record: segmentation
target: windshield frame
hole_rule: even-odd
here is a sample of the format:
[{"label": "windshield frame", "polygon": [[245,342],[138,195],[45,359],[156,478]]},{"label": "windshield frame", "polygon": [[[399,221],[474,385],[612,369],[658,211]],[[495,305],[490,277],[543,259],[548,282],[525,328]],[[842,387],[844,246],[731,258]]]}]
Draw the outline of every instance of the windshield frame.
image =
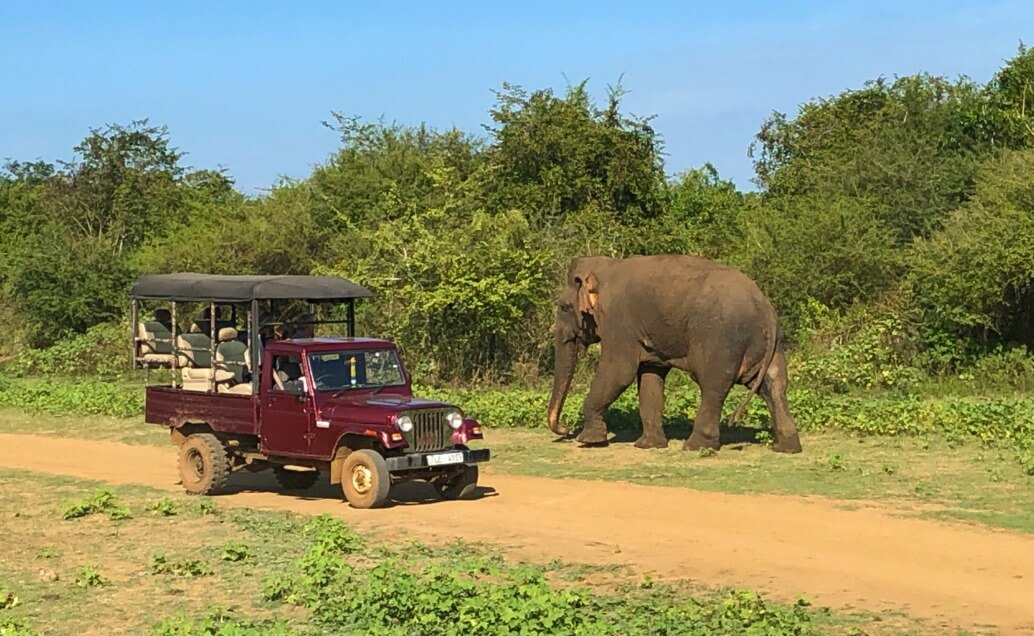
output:
[{"label": "windshield frame", "polygon": [[[305,359],[312,381],[312,390],[318,393],[326,393],[341,394],[351,391],[359,391],[366,390],[379,391],[385,389],[409,386],[409,376],[396,349],[389,347],[375,347],[367,349],[340,349],[310,350],[305,353]],[[401,380],[397,383],[387,384],[368,384],[352,386],[347,384],[340,387],[330,387],[322,388],[318,386],[313,358],[330,354],[335,354],[345,359],[350,355],[368,355],[373,353],[390,353],[394,358],[398,368]]]}]

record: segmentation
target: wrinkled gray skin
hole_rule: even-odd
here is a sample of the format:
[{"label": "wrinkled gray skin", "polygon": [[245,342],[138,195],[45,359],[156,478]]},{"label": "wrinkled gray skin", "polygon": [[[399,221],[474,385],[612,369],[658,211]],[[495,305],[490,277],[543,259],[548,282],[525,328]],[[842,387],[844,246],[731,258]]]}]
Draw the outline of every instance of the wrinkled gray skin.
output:
[{"label": "wrinkled gray skin", "polygon": [[759,392],[766,402],[774,423],[774,451],[794,453],[801,451],[800,440],[786,400],[787,375],[781,333],[773,306],[752,280],[739,271],[704,258],[681,255],[661,255],[624,258],[589,257],[572,260],[558,303],[555,331],[555,376],[548,414],[549,427],[556,435],[570,434],[559,422],[579,353],[595,342],[601,344],[599,366],[584,404],[584,428],[576,439],[583,444],[602,445],[609,439],[603,413],[633,381],[637,383],[643,434],[634,445],[640,448],[665,448],[668,443],[662,428],[665,378],[672,367],[686,371],[701,388],[701,400],[691,436],[685,441],[684,449],[719,448],[719,420],[726,397],[735,383],[746,385],[752,390],[730,419],[737,421],[751,396]]}]

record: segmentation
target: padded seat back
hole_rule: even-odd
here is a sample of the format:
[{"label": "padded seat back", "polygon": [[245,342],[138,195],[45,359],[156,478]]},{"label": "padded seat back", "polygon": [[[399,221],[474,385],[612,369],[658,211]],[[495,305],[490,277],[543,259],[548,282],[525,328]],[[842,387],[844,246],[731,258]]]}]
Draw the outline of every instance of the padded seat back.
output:
[{"label": "padded seat back", "polygon": [[187,333],[177,337],[178,358],[177,363],[180,367],[208,368],[212,366],[211,351],[211,340],[207,335],[199,333]]},{"label": "padded seat back", "polygon": [[234,382],[239,383],[244,382],[244,376],[250,366],[249,354],[247,345],[237,339],[237,331],[232,327],[225,327],[219,331],[219,343],[216,350],[216,359],[217,367],[228,370],[234,374]]}]

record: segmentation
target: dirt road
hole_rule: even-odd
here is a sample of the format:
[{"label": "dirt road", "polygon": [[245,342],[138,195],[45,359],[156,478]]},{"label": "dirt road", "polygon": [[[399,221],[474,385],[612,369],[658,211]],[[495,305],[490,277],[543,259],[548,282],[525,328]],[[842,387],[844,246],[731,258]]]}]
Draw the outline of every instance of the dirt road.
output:
[{"label": "dirt road", "polygon": [[[234,493],[220,498],[221,505],[337,514],[358,525],[402,528],[424,540],[459,538],[499,544],[511,557],[540,560],[559,557],[574,562],[611,564],[630,563],[661,578],[687,578],[710,584],[750,587],[786,600],[802,594],[817,604],[873,610],[902,609],[909,614],[966,628],[995,625],[1005,633],[1034,633],[1034,536],[895,516],[876,506],[854,511],[837,507],[832,501],[779,496],[728,495],[673,488],[508,476],[484,472],[484,491],[478,501],[431,502],[428,490],[417,485],[400,490],[397,505],[376,511],[352,510],[340,500],[338,488],[325,485],[302,497],[278,494],[270,478],[240,474]],[[132,483],[178,491],[174,449],[19,435],[0,435],[0,466],[121,483]]]}]

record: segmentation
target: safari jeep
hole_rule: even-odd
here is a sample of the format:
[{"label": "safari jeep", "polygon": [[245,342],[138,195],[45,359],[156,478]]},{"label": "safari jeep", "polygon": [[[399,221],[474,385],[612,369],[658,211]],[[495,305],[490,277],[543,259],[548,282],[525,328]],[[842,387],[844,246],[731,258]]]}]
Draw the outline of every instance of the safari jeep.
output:
[{"label": "safari jeep", "polygon": [[[134,335],[133,361],[136,367],[172,369],[172,385],[146,387],[146,422],[170,427],[172,441],[179,446],[179,475],[187,493],[213,495],[225,487],[231,471],[272,469],[284,489],[307,489],[325,472],[332,484],[340,484],[347,501],[356,508],[374,508],[386,502],[392,483],[416,479],[429,481],[444,499],[468,496],[478,484],[478,463],[489,461],[488,449],[469,449],[468,442],[483,439],[480,424],[451,404],[413,397],[410,378],[390,340],[355,337],[354,299],[372,295],[366,289],[340,278],[300,276],[223,276],[176,274],[141,277],[131,292]],[[314,312],[288,326],[298,330],[294,337],[275,339],[262,333],[285,324],[260,320],[260,303],[303,299]],[[345,320],[315,320],[315,309],[320,304],[346,305]],[[202,316],[183,329],[176,310],[186,304],[206,307]],[[348,328],[345,337],[310,337],[315,325],[342,324]],[[156,310],[154,320],[140,321],[141,305],[158,299],[171,303],[171,311]]]}]

